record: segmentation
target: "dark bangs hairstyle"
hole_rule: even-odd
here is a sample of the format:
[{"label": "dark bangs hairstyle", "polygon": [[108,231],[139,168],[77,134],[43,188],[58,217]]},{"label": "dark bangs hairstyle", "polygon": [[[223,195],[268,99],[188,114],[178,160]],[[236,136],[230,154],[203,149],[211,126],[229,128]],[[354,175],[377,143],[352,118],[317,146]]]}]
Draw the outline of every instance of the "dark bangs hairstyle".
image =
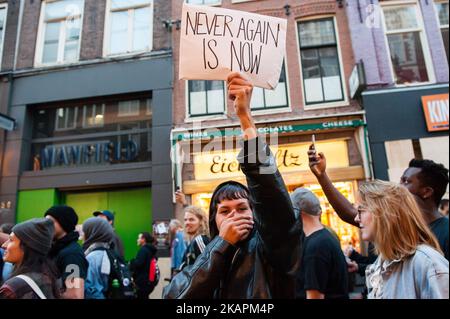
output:
[{"label": "dark bangs hairstyle", "polygon": [[215,221],[217,212],[218,205],[225,200],[230,200],[247,199],[253,212],[254,204],[252,199],[248,188],[244,185],[240,183],[232,181],[228,181],[219,185],[214,192],[212,196],[210,205],[209,210],[209,222],[210,234],[211,240],[219,235],[219,231]]}]

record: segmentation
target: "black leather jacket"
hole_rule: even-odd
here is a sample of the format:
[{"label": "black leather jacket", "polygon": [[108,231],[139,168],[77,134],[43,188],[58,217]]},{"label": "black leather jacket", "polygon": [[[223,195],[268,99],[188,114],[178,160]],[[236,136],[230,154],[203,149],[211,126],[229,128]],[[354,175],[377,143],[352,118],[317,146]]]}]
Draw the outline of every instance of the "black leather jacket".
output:
[{"label": "black leather jacket", "polygon": [[[248,163],[249,158],[255,158],[255,153],[248,152],[248,142],[244,143],[244,149],[238,157],[246,176],[249,189],[254,201],[254,214],[255,228],[247,240],[233,246],[217,235],[211,242],[201,256],[199,256],[194,265],[187,267],[174,278],[169,286],[164,289],[163,298],[168,299],[260,299],[273,298],[278,299],[295,297],[295,275],[300,263],[300,255],[303,238],[301,219],[296,220],[289,195],[282,178],[277,169],[275,160],[268,147],[258,140],[258,149],[264,153],[255,163]],[[261,173],[260,168],[266,170]]]}]

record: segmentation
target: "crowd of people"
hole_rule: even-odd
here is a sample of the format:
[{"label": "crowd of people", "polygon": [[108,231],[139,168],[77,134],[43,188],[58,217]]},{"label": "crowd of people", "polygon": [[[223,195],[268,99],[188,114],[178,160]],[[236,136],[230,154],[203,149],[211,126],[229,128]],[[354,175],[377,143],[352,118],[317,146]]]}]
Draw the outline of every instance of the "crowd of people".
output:
[{"label": "crowd of people", "polygon": [[334,232],[321,223],[321,209],[319,200],[308,189],[298,188],[290,197],[276,165],[275,160],[269,148],[258,135],[251,115],[250,104],[253,87],[249,81],[239,74],[232,74],[228,79],[229,98],[233,100],[236,113],[240,121],[243,137],[243,148],[238,157],[242,170],[246,177],[248,187],[232,181],[219,185],[213,193],[209,211],[210,243],[189,267],[181,268],[164,290],[163,297],[168,299],[183,298],[231,298],[240,299],[283,298],[316,299],[349,299],[349,273],[357,272],[366,278],[366,289],[363,297],[371,299],[449,299],[449,247],[448,201],[442,200],[448,185],[448,169],[430,160],[412,160],[398,183],[376,180],[360,185],[357,203],[351,203],[334,186],[326,172],[326,156],[318,152],[312,144],[308,153],[310,168],[332,206],[343,221],[360,228],[362,240],[368,243],[369,251],[365,257],[350,246],[343,252]]},{"label": "crowd of people", "polygon": [[[157,272],[155,239],[147,232],[143,232],[138,235],[137,244],[140,248],[136,258],[127,263],[124,258],[123,244],[113,228],[114,216],[111,211],[97,211],[82,224],[81,235],[76,229],[79,217],[73,208],[66,206],[55,206],[48,209],[41,218],[32,219],[15,225],[5,224],[0,227],[1,256],[0,269],[0,299],[147,299],[159,281],[159,273],[154,273],[157,277],[151,279],[152,270]],[[78,244],[81,239],[82,245]]]},{"label": "crowd of people", "polygon": [[[351,203],[334,186],[327,174],[325,154],[318,152],[312,144],[308,153],[310,168],[335,211],[343,221],[360,228],[362,240],[369,246],[368,255],[363,255],[351,246],[343,251],[335,233],[321,222],[322,211],[319,199],[309,189],[299,188],[289,195],[270,148],[258,134],[250,110],[253,85],[239,73],[232,73],[228,79],[228,95],[233,101],[243,134],[242,150],[237,158],[247,179],[246,185],[233,181],[220,184],[213,193],[208,214],[198,207],[189,206],[183,193],[177,190],[175,197],[184,208],[184,223],[174,218],[169,224],[171,243],[171,278],[163,293],[164,299],[264,299],[268,298],[329,299],[346,299],[350,297],[349,274],[358,273],[365,278],[364,299],[449,299],[449,236],[448,201],[443,200],[448,185],[449,171],[442,165],[429,160],[412,160],[398,183],[375,180],[360,185],[356,203]],[[98,211],[82,225],[82,246],[78,244],[80,234],[74,229],[79,220],[76,212],[68,206],[54,206],[44,213],[44,218],[31,220],[15,225],[2,225],[0,232],[9,236],[4,241],[2,253],[0,298],[28,298],[101,299],[130,298],[147,299],[158,283],[157,250],[151,233],[143,232],[138,235],[137,243],[140,248],[136,257],[129,264],[124,261],[123,245],[114,230],[114,214],[108,211]]]}]

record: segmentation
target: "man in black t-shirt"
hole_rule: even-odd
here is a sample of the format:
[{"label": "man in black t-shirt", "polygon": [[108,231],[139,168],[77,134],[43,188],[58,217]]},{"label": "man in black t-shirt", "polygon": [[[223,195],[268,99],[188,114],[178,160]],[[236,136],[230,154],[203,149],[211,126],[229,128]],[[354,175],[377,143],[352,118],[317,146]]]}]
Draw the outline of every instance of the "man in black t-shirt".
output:
[{"label": "man in black t-shirt", "polygon": [[347,263],[339,243],[336,239],[324,226],[320,221],[321,211],[320,203],[316,196],[310,191],[303,188],[298,188],[291,196],[293,206],[298,218],[302,218],[303,224],[303,229],[306,237],[304,243],[302,255],[302,264],[297,275],[297,282],[296,297],[299,299],[348,299],[348,276]]}]

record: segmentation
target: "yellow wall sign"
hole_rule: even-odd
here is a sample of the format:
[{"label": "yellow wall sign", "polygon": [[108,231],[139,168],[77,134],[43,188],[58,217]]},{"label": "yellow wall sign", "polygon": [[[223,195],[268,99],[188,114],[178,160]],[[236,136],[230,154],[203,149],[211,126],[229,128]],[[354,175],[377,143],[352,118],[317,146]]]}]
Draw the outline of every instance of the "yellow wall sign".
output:
[{"label": "yellow wall sign", "polygon": [[[195,176],[195,180],[202,180],[224,178],[231,178],[237,176],[243,176],[240,167],[237,157],[240,150],[227,150],[225,151],[218,151],[206,152],[194,154]],[[281,173],[301,171],[309,170],[308,159],[307,153],[309,148],[310,143],[301,143],[297,144],[281,145],[277,147],[270,147],[277,160],[278,167]],[[347,141],[343,140],[336,140],[338,141],[316,142],[316,147],[319,152],[323,152],[327,159],[327,168],[336,168],[349,166]]]}]

